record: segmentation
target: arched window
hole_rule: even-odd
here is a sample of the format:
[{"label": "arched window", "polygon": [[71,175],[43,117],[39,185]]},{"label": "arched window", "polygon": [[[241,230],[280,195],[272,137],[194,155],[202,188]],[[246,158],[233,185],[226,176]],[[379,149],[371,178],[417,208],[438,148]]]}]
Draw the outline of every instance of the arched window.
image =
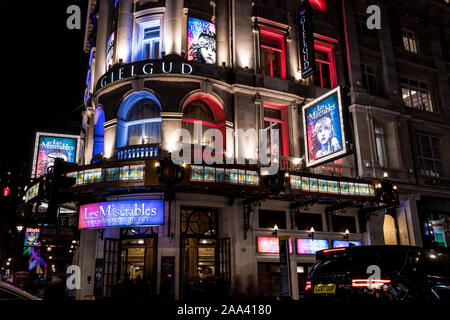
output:
[{"label": "arched window", "polygon": [[127,131],[127,145],[156,144],[161,142],[161,122],[160,107],[152,100],[148,99],[144,99],[137,102],[128,113],[126,121]]},{"label": "arched window", "polygon": [[92,153],[93,158],[97,155],[103,152],[104,138],[104,129],[105,115],[102,107],[98,107],[95,111],[94,120],[94,127],[93,148],[93,155]]},{"label": "arched window", "polygon": [[209,129],[217,129],[218,127],[213,113],[210,107],[204,102],[200,100],[195,100],[186,105],[183,112],[182,128],[186,129],[190,132],[191,136],[191,144],[197,144],[206,146],[211,145],[214,143],[213,139],[208,139],[204,137],[204,133]]},{"label": "arched window", "polygon": [[[185,102],[183,109],[182,128],[188,130],[191,136],[191,144],[196,144],[204,146],[214,146],[219,149],[224,149],[225,145],[225,113],[221,103],[213,95],[202,93],[196,93],[189,97]],[[204,133],[210,129],[218,129],[222,135],[222,139],[216,141],[217,132],[215,132],[213,136],[207,137]]]},{"label": "arched window", "polygon": [[127,97],[122,103],[119,108],[117,116],[116,147],[120,148],[125,146],[149,144],[157,144],[161,143],[161,106],[155,96],[148,92],[142,91],[133,94]]}]

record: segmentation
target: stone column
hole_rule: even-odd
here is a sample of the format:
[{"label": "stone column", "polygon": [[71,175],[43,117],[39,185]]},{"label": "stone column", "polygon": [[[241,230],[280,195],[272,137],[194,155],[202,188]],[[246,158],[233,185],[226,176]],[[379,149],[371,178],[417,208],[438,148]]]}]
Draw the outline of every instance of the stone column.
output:
[{"label": "stone column", "polygon": [[347,52],[347,63],[349,75],[349,80],[352,88],[361,88],[362,84],[361,80],[362,78],[361,69],[361,65],[359,49],[358,38],[355,26],[354,14],[351,1],[342,0],[342,4],[345,33],[345,37]]},{"label": "stone column", "polygon": [[216,10],[217,20],[216,28],[217,32],[216,36],[217,46],[217,65],[222,67],[222,63],[225,63],[225,66],[230,67],[229,50],[229,39],[228,8],[228,0],[216,0]]},{"label": "stone column", "polygon": [[[440,38],[441,32],[437,27],[433,26],[434,27],[430,27],[430,32],[428,33],[431,39],[430,43],[431,47],[431,51],[433,54],[436,68],[438,72],[437,73],[439,85],[439,91],[438,95],[440,99],[440,106],[443,106],[441,111],[450,116],[450,95],[447,89],[450,87],[448,75],[446,68],[446,64],[444,56]],[[435,101],[433,108],[435,112],[437,103]]]},{"label": "stone column", "polygon": [[368,234],[368,237],[369,245],[384,245],[384,234],[383,230],[384,220],[384,214],[382,211],[378,211],[371,214],[366,224],[366,230]]},{"label": "stone column", "polygon": [[398,77],[396,69],[394,51],[393,47],[388,16],[388,7],[381,5],[381,28],[379,31],[379,36],[380,46],[382,61],[382,70],[384,90],[385,94],[390,97],[394,97],[401,98],[398,83]]},{"label": "stone column", "polygon": [[78,265],[81,270],[81,288],[78,290],[76,290],[76,300],[84,300],[86,296],[92,296],[94,293],[95,269],[96,242],[97,240],[97,230],[82,230],[80,236],[80,240]]},{"label": "stone column", "polygon": [[171,54],[175,54],[181,56],[181,46],[182,32],[183,10],[183,0],[166,0],[166,12],[164,18],[164,23],[165,27],[164,34],[164,50],[167,55]]},{"label": "stone column", "polygon": [[94,87],[100,78],[106,71],[106,47],[110,29],[109,25],[110,16],[111,0],[100,0],[99,3],[98,19],[97,26],[96,51],[95,73],[92,77],[94,83]]},{"label": "stone column", "polygon": [[116,49],[117,47],[116,62],[122,59],[123,63],[127,63],[131,62],[132,41],[133,33],[133,10],[134,12],[133,0],[121,0],[119,3],[118,21],[117,34],[117,38]]}]

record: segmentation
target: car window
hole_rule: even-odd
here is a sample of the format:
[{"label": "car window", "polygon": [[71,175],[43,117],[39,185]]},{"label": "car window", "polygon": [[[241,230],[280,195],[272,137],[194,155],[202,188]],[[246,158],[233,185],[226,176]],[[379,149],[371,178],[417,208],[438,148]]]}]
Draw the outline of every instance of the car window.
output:
[{"label": "car window", "polygon": [[447,269],[449,269],[450,271],[450,253],[443,252],[445,253],[440,253],[442,259],[447,267]]},{"label": "car window", "polygon": [[437,252],[431,251],[426,251],[421,253],[418,264],[419,269],[427,275],[433,276],[437,276],[446,277],[450,276],[448,271],[444,263],[439,256]]},{"label": "car window", "polygon": [[0,301],[5,300],[24,300],[23,298],[8,291],[0,289]]}]

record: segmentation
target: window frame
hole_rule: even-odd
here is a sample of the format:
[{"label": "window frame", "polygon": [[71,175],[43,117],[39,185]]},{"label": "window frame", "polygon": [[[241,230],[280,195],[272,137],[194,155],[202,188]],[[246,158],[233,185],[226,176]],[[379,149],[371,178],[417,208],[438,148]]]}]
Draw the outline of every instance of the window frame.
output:
[{"label": "window frame", "polygon": [[[325,53],[328,57],[329,61],[326,61],[315,58],[315,62],[319,64],[320,70],[318,71],[320,75],[320,83],[321,83],[320,87],[327,89],[334,89],[337,84],[337,77],[335,55],[335,46],[338,42],[335,39],[317,34],[314,33],[314,51]],[[323,79],[321,69],[322,71],[322,64],[326,64],[329,66],[330,78],[330,88],[323,87]],[[317,72],[317,70],[314,71]]]},{"label": "window frame", "polygon": [[[442,157],[442,142],[440,137],[431,135],[426,133],[416,132],[416,139],[420,169],[421,174],[425,176],[436,176],[438,177],[445,176],[444,161]],[[432,158],[421,155],[423,154],[423,150],[421,141],[420,136],[426,137],[429,141],[429,146],[431,150]],[[434,158],[434,147],[432,141],[433,138],[438,140],[438,144],[439,152],[442,158]],[[426,174],[427,168],[426,170],[423,161],[431,161],[433,164],[434,174]],[[437,169],[436,162],[442,163],[441,164],[442,171],[440,173]]]},{"label": "window frame", "polygon": [[[285,106],[265,101],[262,105],[263,109],[262,112],[263,118],[262,128],[265,129],[265,122],[275,123],[280,124],[281,128],[279,136],[281,140],[280,146],[282,147],[282,152],[280,152],[278,156],[289,157],[290,153],[289,146],[290,146],[289,141],[289,121],[288,117],[287,106]],[[279,110],[281,114],[281,119],[278,119],[267,117],[264,114],[265,108],[270,109]],[[270,125],[270,130],[272,127]],[[272,151],[272,145],[271,148]]]},{"label": "window frame", "polygon": [[404,28],[402,28],[401,32],[403,45],[403,49],[408,52],[415,54],[419,54],[420,53],[419,48],[419,42],[416,35],[416,32],[410,29]]},{"label": "window frame", "polygon": [[[377,159],[378,166],[383,167],[388,167],[389,165],[386,144],[386,136],[384,128],[385,127],[381,124],[375,123],[373,127],[376,151]],[[380,161],[379,147],[378,142],[378,137],[380,137],[382,143],[381,148],[382,156],[384,159],[384,161]],[[377,128],[381,129],[381,133],[377,133]]]},{"label": "window frame", "polygon": [[[420,110],[422,111],[435,112],[433,105],[434,105],[433,100],[433,96],[430,87],[429,83],[422,81],[418,79],[408,78],[410,77],[401,76],[399,79],[401,91],[402,91],[402,99],[406,105],[408,107]],[[411,91],[415,91],[419,94],[420,100],[422,103],[414,107]],[[426,93],[428,101],[428,103],[426,106],[423,102],[423,94]],[[403,97],[403,93],[404,89],[408,91],[408,95],[407,97]],[[408,97],[411,104],[408,104],[405,100]],[[411,82],[417,82],[418,85],[411,84]]]},{"label": "window frame", "polygon": [[[260,59],[261,73],[263,69],[262,66],[264,62],[263,53],[263,48],[270,51],[269,52],[270,70],[270,74],[264,74],[267,76],[284,79],[286,79],[287,69],[286,49],[285,40],[286,32],[281,30],[275,29],[267,26],[259,25],[259,29],[260,31],[259,35],[260,53]],[[279,75],[273,75],[272,51],[277,52],[280,58],[279,65]],[[279,48],[273,47],[262,43],[264,37],[268,38],[275,39],[279,42]]]},{"label": "window frame", "polygon": [[164,50],[164,45],[163,41],[164,37],[164,18],[165,8],[152,8],[148,9],[139,11],[134,14],[134,23],[132,45],[131,62],[141,61],[144,60],[144,30],[149,27],[155,26],[155,21],[158,21],[157,25],[159,25],[160,34],[159,37],[159,57],[154,59],[160,59]]},{"label": "window frame", "polygon": [[[378,93],[377,72],[376,66],[372,64],[368,63],[361,63],[361,70],[362,76],[366,83],[366,87],[363,86],[367,91],[368,94],[375,95],[377,96],[380,93]],[[373,93],[369,86],[369,77],[373,77],[374,89]],[[373,72],[368,71],[368,67],[372,68]],[[364,81],[363,82],[364,85]]]}]

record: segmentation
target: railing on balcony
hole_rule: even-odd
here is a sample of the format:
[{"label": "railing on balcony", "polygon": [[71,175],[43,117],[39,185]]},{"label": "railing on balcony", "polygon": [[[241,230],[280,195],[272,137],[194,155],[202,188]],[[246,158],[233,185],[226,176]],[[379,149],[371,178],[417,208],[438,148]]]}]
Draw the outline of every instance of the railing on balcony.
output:
[{"label": "railing on balcony", "polygon": [[135,160],[152,159],[157,158],[161,151],[159,144],[152,144],[150,145],[139,145],[123,147],[116,150],[116,156],[117,160]]}]

